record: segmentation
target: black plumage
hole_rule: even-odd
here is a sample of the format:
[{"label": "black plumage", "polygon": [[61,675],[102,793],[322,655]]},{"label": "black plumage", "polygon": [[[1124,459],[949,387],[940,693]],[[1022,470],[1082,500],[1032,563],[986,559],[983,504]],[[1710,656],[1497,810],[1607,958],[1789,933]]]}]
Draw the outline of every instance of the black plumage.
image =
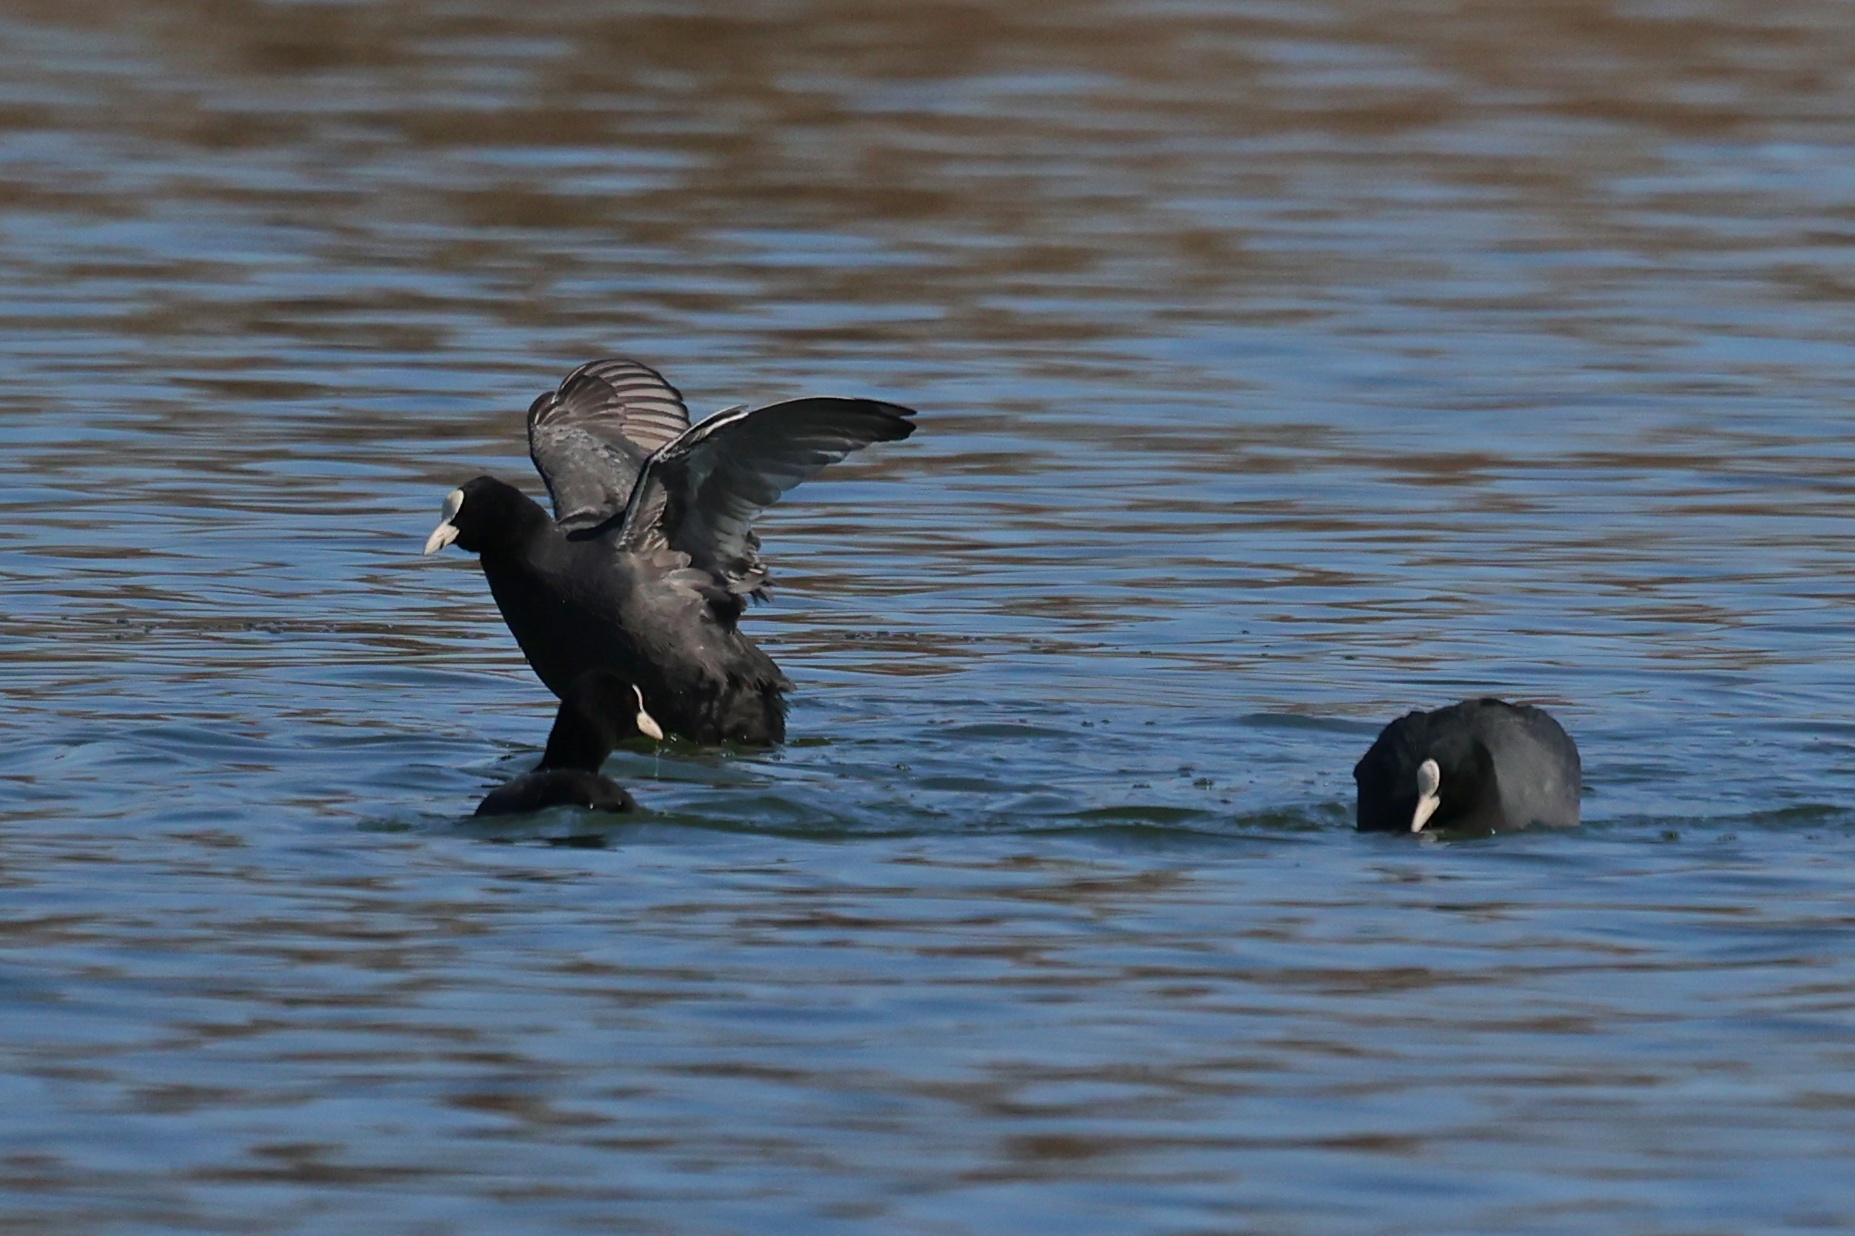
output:
[{"label": "black plumage", "polygon": [[1543,709],[1483,697],[1427,712],[1413,712],[1388,724],[1354,769],[1358,793],[1356,827],[1362,831],[1416,832],[1426,828],[1488,832],[1525,828],[1533,825],[1568,826],[1578,824],[1582,766],[1576,746],[1561,725]]},{"label": "black plumage", "polygon": [[613,813],[626,813],[636,809],[636,802],[625,789],[601,774],[579,769],[538,769],[517,777],[492,791],[479,804],[474,814],[479,817],[526,814],[557,806],[572,806]]},{"label": "black plumage", "polygon": [[[737,627],[748,596],[765,594],[766,575],[750,525],[757,513],[821,468],[872,442],[905,439],[914,429],[911,409],[870,399],[802,398],[753,410],[731,409],[691,428],[679,393],[646,365],[610,358],[582,366],[529,409],[530,452],[554,500],[555,518],[511,485],[485,475],[449,495],[444,519],[427,542],[427,553],[452,543],[477,554],[499,608],[533,669],[563,702],[583,676],[601,673],[638,689],[645,708],[668,731],[699,743],[770,744],[784,740],[786,677]],[[565,703],[555,729],[571,722]]]},{"label": "black plumage", "polygon": [[542,759],[536,769],[513,779],[488,794],[474,812],[479,816],[522,814],[562,805],[619,813],[633,811],[637,806],[628,791],[598,771],[615,746],[649,726],[651,737],[662,738],[662,732],[642,708],[641,695],[629,684],[609,675],[592,673],[577,680],[563,701]]}]

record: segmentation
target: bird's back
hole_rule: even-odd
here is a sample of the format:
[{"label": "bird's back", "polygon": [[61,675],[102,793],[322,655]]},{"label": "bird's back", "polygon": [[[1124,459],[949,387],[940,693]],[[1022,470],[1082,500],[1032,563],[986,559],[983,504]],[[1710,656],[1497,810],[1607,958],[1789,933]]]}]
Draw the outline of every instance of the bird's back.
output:
[{"label": "bird's back", "polygon": [[1544,710],[1528,705],[1501,704],[1497,701],[1475,701],[1483,709],[1476,728],[1493,759],[1500,790],[1502,812],[1510,827],[1546,826],[1569,827],[1580,822],[1581,761],[1575,744],[1559,722]]}]

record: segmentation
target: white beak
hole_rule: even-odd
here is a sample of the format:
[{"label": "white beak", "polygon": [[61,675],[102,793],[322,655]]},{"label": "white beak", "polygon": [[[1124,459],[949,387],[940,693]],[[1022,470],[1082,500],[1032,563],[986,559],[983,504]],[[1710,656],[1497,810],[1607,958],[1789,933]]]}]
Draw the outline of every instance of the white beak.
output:
[{"label": "white beak", "polygon": [[664,732],[660,725],[648,712],[645,707],[641,689],[633,684],[634,693],[638,699],[639,709],[636,718],[636,725],[641,732],[657,741],[664,741]]},{"label": "white beak", "polygon": [[454,522],[463,505],[464,495],[462,489],[450,491],[444,503],[442,520],[426,540],[423,551],[424,555],[430,555],[453,543],[460,533]]},{"label": "white beak", "polygon": [[457,527],[449,522],[445,522],[438,525],[426,540],[423,550],[423,554],[430,555],[453,543],[459,534]]},{"label": "white beak", "polygon": [[1417,771],[1419,795],[1412,821],[1410,831],[1414,833],[1421,831],[1428,820],[1440,806],[1440,769],[1435,759],[1426,759]]}]

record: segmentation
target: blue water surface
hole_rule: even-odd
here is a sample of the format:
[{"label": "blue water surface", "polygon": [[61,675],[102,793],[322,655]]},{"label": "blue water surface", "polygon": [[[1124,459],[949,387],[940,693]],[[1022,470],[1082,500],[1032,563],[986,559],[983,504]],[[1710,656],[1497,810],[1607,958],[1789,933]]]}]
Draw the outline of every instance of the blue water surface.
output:
[{"label": "blue water surface", "polygon": [[[0,5],[0,664],[0,1229],[29,1232],[1731,1233],[1855,1228],[1855,699],[1851,607],[1855,29],[1835,2],[1506,5],[774,2],[744,5],[114,3]],[[808,482],[760,522],[777,596],[746,622],[795,682],[790,744],[773,752],[625,749],[607,765],[645,810],[473,821],[482,793],[533,764],[553,713],[465,554],[418,555],[447,489],[485,469],[540,491],[523,453],[521,410],[577,361],[613,353],[660,365],[701,411],[807,393],[873,394],[919,408],[921,431]],[[1574,832],[1440,841],[1353,834],[1350,766],[1391,716],[1486,692],[1550,706],[1584,752],[1586,823]]]}]

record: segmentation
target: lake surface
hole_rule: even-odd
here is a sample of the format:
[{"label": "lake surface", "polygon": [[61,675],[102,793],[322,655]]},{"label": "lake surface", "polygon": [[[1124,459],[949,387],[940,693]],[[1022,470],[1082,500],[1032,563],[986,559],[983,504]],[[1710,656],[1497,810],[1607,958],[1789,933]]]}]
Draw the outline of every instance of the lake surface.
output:
[{"label": "lake surface", "polygon": [[[235,4],[17,0],[0,9],[0,489],[0,1228],[20,1232],[1741,1233],[1855,1228],[1855,432],[1855,27],[1841,2],[1253,3]],[[553,713],[465,555],[418,556],[446,490],[485,469],[540,491],[524,456],[521,411],[578,361],[607,353],[648,360],[706,410],[806,393],[874,394],[920,408],[921,431],[806,484],[760,523],[778,594],[746,623],[795,681],[790,745],[771,753],[621,751],[607,767],[648,809],[631,820],[560,812],[488,828],[468,815],[487,788],[533,764]],[[1352,763],[1391,716],[1485,692],[1549,705],[1583,748],[1586,824],[1569,833],[1432,842],[1351,832]]]}]

